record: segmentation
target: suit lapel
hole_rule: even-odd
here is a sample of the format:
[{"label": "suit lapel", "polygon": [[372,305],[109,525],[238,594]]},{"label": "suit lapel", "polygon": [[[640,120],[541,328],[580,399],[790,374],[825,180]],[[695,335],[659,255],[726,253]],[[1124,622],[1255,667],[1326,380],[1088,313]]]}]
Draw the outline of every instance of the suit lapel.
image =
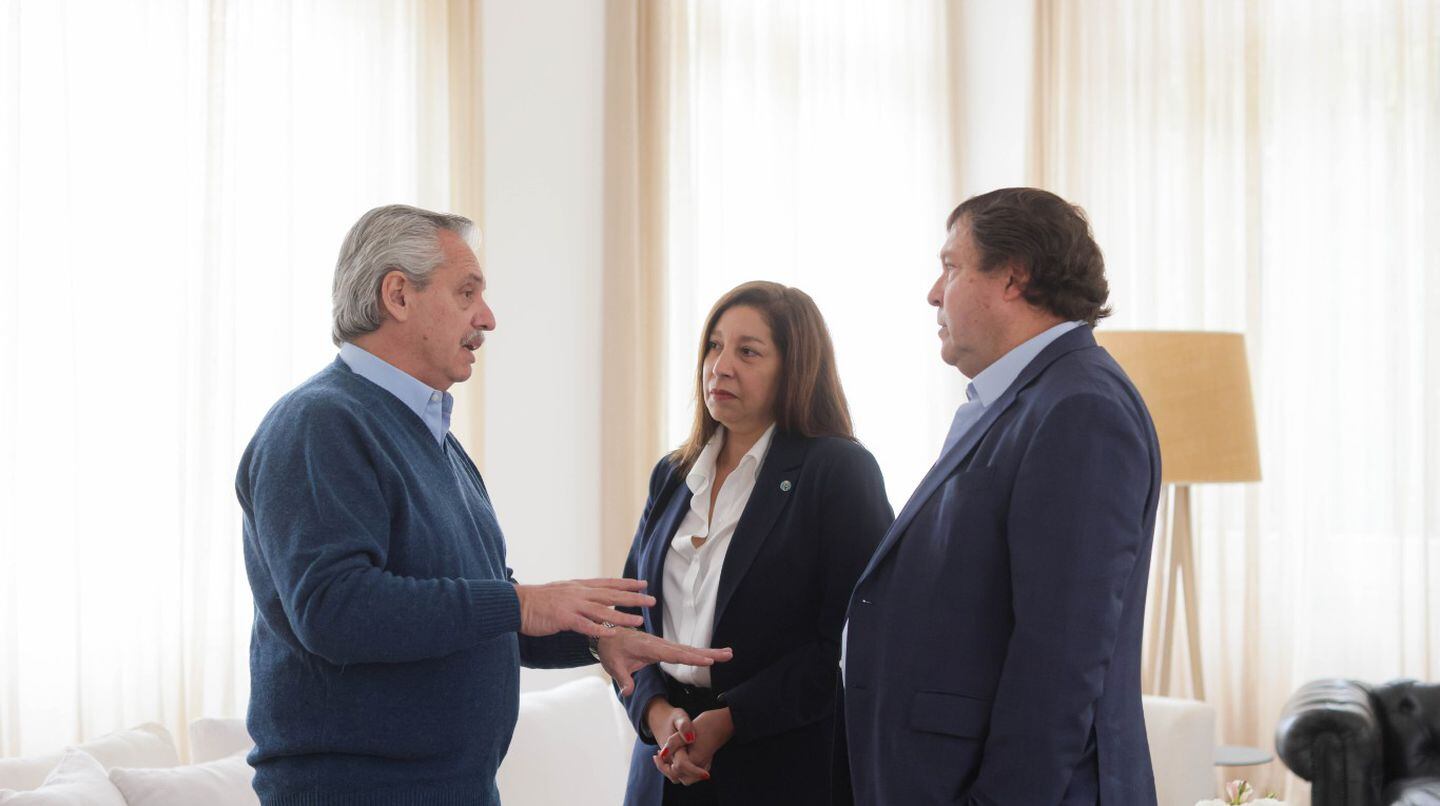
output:
[{"label": "suit lapel", "polygon": [[863,582],[869,576],[898,541],[920,510],[971,453],[998,419],[1016,399],[1019,393],[1037,378],[1058,358],[1070,352],[1095,345],[1091,326],[1081,326],[1063,334],[1038,354],[1024,369],[1001,397],[988,407],[982,415],[957,443],[943,454],[923,479],[891,526],[860,578]]},{"label": "suit lapel", "polygon": [[804,438],[788,435],[777,429],[746,506],[730,539],[719,583],[713,627],[720,623],[728,603],[771,531],[779,514],[794,492],[793,488],[804,457],[806,445]]},{"label": "suit lapel", "polygon": [[656,598],[656,605],[650,609],[653,621],[651,629],[657,636],[663,633],[663,598],[664,562],[675,534],[689,508],[692,494],[682,475],[676,473],[668,483],[676,487],[670,493],[665,507],[652,532],[654,539],[643,570],[648,583],[646,592]]}]

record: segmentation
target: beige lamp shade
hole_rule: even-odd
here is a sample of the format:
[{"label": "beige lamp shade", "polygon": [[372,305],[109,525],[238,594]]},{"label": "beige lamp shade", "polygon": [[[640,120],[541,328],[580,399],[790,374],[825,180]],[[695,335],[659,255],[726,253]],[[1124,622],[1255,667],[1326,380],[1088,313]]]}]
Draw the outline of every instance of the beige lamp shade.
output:
[{"label": "beige lamp shade", "polygon": [[1161,448],[1162,482],[1176,484],[1257,481],[1261,479],[1251,386],[1243,334],[1233,333],[1180,331],[1096,331],[1096,341],[1114,357],[1137,387],[1153,418]]}]

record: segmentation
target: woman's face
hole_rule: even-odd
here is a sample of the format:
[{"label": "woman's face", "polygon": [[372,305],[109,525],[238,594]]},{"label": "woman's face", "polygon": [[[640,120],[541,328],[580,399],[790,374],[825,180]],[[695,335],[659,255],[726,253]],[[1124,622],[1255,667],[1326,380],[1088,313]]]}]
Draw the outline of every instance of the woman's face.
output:
[{"label": "woman's face", "polygon": [[712,417],[731,431],[746,433],[765,429],[775,420],[775,407],[781,372],[781,356],[764,316],[752,306],[736,305],[723,312],[709,336],[703,366],[704,402]]}]

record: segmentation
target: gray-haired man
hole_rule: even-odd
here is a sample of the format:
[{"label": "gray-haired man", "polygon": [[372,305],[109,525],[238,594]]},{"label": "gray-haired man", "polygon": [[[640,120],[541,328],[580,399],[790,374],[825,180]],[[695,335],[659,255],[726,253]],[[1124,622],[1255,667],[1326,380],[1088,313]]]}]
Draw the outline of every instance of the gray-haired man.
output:
[{"label": "gray-haired man", "polygon": [[341,250],[334,281],[334,339],[341,351],[335,362],[279,400],[264,419],[241,460],[235,484],[244,515],[244,554],[256,607],[251,650],[252,693],[247,727],[254,738],[255,789],[266,804],[499,803],[494,778],[517,719],[518,666],[565,667],[601,662],[627,692],[632,671],[655,661],[702,665],[729,658],[729,651],[681,647],[624,627],[642,620],[612,608],[653,604],[637,580],[601,579],[518,586],[506,566],[504,541],[481,476],[448,428],[452,399],[446,389],[470,377],[476,351],[496,322],[484,298],[485,278],[468,242],[474,227],[467,219],[396,205],[371,210],[352,228]]}]

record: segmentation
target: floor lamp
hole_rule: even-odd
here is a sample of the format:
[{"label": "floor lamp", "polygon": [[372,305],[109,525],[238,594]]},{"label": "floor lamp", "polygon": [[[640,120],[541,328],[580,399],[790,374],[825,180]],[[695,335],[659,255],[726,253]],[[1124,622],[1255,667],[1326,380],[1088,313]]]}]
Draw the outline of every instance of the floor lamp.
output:
[{"label": "floor lamp", "polygon": [[1176,614],[1183,606],[1194,697],[1205,700],[1201,660],[1190,490],[1193,484],[1252,482],[1261,480],[1252,394],[1243,335],[1235,333],[1167,331],[1099,331],[1096,340],[1115,358],[1136,385],[1153,418],[1161,450],[1162,492],[1153,560],[1157,580],[1148,617],[1151,642],[1145,671],[1147,691],[1168,695],[1176,637]]}]

